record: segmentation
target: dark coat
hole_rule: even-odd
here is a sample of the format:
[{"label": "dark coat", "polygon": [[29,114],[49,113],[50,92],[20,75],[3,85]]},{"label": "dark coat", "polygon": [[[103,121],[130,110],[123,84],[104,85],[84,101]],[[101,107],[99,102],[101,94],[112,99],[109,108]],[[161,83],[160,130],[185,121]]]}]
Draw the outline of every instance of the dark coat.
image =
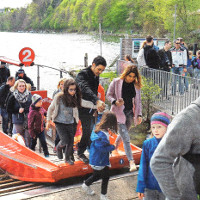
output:
[{"label": "dark coat", "polygon": [[[160,69],[165,71],[170,72],[170,68],[168,67],[172,66],[172,56],[170,51],[165,51],[164,48],[162,50],[161,48],[158,52],[158,53],[160,60]],[[167,54],[169,62],[166,61],[165,53]]]},{"label": "dark coat", "polygon": [[5,102],[8,95],[10,91],[10,85],[8,84],[3,84],[0,88],[0,106],[1,108],[5,108]]},{"label": "dark coat", "polygon": [[0,87],[3,83],[7,82],[7,79],[10,75],[10,70],[6,67],[2,68],[0,68]]},{"label": "dark coat", "polygon": [[32,103],[29,109],[28,120],[28,127],[29,133],[31,137],[35,137],[36,135],[41,133],[44,129],[44,115],[45,117],[47,113],[46,110],[42,107],[35,107]]},{"label": "dark coat", "polygon": [[[19,103],[15,98],[13,94],[11,94],[8,99],[7,101],[6,108],[7,112],[12,114],[12,120],[13,124],[23,124],[24,122],[24,114],[28,114],[29,110],[29,108],[32,102],[31,99],[32,95],[30,93],[28,99],[25,103]],[[19,109],[21,108],[24,108],[24,112],[23,113],[19,113]]]},{"label": "dark coat", "polygon": [[152,46],[146,45],[144,48],[144,56],[146,63],[146,64],[149,68],[158,69],[159,69],[159,65],[160,61],[158,54],[154,48]]},{"label": "dark coat", "polygon": [[[96,101],[100,99],[97,97],[99,82],[99,77],[95,76],[91,69],[91,66],[88,67],[88,68],[81,70],[78,74],[76,78],[76,81],[81,90],[82,95],[82,99],[86,100],[91,101],[95,104],[96,104]],[[94,112],[95,111],[87,108],[80,108],[79,110],[79,114],[82,115],[93,115]]]},{"label": "dark coat", "polygon": [[24,74],[23,78],[18,76],[18,71],[15,76],[16,81],[19,79],[23,79],[25,82],[31,84],[31,86],[34,86],[34,84],[32,80],[25,74]]}]

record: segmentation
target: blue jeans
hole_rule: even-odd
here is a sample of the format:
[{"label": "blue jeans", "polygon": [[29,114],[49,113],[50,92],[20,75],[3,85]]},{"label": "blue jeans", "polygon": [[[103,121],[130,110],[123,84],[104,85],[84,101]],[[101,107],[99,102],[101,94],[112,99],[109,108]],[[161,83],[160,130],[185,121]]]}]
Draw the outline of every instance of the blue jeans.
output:
[{"label": "blue jeans", "polygon": [[116,145],[118,145],[118,144],[121,140],[122,139],[124,147],[125,152],[127,157],[129,161],[132,160],[133,160],[133,156],[130,144],[130,137],[128,132],[130,128],[133,121],[133,112],[131,109],[130,111],[126,111],[124,112],[126,117],[126,123],[124,124],[119,124],[121,123],[118,124],[119,128],[119,134],[121,134],[117,137],[116,141]]},{"label": "blue jeans", "polygon": [[1,108],[2,123],[2,128],[4,133],[8,134],[8,125],[9,121],[8,114],[5,108]]},{"label": "blue jeans", "polygon": [[183,79],[184,79],[184,86],[186,91],[188,91],[188,84],[189,86],[187,74],[189,73],[185,72],[185,75]]},{"label": "blue jeans", "polygon": [[[181,95],[184,94],[184,87],[183,80],[184,80],[182,76],[183,72],[183,67],[173,67],[172,69],[172,73],[175,75],[171,77],[173,78],[172,81],[172,95],[176,95],[176,91],[177,79],[179,82],[179,91]],[[176,76],[179,75],[181,76]]]},{"label": "blue jeans", "polygon": [[200,79],[200,69],[196,68],[194,70],[194,76],[196,79]]}]

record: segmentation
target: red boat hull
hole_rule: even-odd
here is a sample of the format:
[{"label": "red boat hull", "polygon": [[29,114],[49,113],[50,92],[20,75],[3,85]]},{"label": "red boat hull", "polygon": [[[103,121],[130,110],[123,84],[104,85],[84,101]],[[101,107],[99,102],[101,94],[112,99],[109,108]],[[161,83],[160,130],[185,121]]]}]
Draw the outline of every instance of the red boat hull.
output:
[{"label": "red boat hull", "polygon": [[[38,182],[55,182],[67,178],[85,175],[92,172],[91,166],[80,161],[76,161],[74,165],[65,164],[65,163],[57,165],[44,158],[38,154],[28,148],[23,146],[5,134],[0,131],[0,168],[4,170],[13,178],[18,179],[23,181]],[[123,146],[120,146],[118,152],[116,151],[113,152],[110,158],[112,169],[121,168],[129,165],[128,161],[123,149]],[[132,144],[133,155],[137,165],[139,164],[141,153],[141,149],[133,145]],[[114,142],[116,135],[110,137],[111,143]]]}]

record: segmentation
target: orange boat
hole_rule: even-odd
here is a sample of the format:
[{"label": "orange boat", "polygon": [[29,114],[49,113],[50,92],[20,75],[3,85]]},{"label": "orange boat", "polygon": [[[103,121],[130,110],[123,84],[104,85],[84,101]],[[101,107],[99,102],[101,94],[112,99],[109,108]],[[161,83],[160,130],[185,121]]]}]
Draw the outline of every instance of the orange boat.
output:
[{"label": "orange boat", "polygon": [[[28,148],[22,145],[7,135],[0,131],[0,168],[8,173],[10,177],[24,181],[35,182],[56,182],[62,179],[73,177],[82,176],[92,172],[92,169],[89,164],[86,164],[81,161],[76,159],[74,165],[70,165],[64,162],[64,160],[60,161],[55,154],[49,156],[49,158],[45,158],[42,154],[35,152]],[[113,151],[111,157],[110,156],[111,169],[118,169],[123,168],[129,166],[129,162],[127,158],[122,143],[118,149]],[[32,94],[36,93],[42,96],[43,100],[43,106],[46,110],[51,103],[51,99],[47,97],[47,91],[32,91]],[[131,144],[132,151],[136,164],[139,164],[140,160],[141,152],[141,148]],[[52,124],[51,130],[46,132],[47,139],[54,141],[55,137],[55,127],[53,122]],[[19,66],[21,66],[19,62],[7,59],[4,57],[0,57],[0,61],[2,61]],[[117,135],[111,133],[110,138],[111,144],[114,144]],[[80,141],[80,135],[78,135],[79,139]],[[75,139],[76,143],[78,141]]]}]

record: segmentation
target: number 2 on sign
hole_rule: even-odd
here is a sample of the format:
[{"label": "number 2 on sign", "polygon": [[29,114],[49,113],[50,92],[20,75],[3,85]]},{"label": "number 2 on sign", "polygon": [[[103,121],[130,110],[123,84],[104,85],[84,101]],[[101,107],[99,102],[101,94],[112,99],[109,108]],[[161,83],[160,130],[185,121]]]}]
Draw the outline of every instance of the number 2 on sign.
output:
[{"label": "number 2 on sign", "polygon": [[[31,51],[30,50],[25,50],[23,51],[22,55],[26,55],[23,59],[23,62],[31,62],[33,60],[30,58],[31,57]],[[27,55],[26,54],[27,54]]]}]

